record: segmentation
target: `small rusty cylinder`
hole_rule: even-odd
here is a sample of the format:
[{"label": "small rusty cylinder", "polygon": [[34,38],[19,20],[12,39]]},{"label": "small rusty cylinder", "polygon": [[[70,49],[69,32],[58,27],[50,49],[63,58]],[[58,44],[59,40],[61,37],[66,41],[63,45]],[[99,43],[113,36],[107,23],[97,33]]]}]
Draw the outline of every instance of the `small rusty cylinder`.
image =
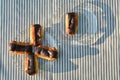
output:
[{"label": "small rusty cylinder", "polygon": [[72,13],[68,13],[67,12],[65,21],[66,23],[66,34],[72,36],[76,34],[78,30],[78,14],[73,12]]},{"label": "small rusty cylinder", "polygon": [[58,56],[58,52],[56,48],[52,47],[42,46],[38,46],[36,49],[35,53],[38,57],[43,58],[49,60],[55,60]]},{"label": "small rusty cylinder", "polygon": [[28,44],[30,43],[19,42],[15,41],[11,41],[9,44],[9,51],[16,54],[23,54],[27,53],[32,52],[32,45]]},{"label": "small rusty cylinder", "polygon": [[38,71],[38,61],[37,56],[33,53],[29,53],[27,54],[26,55],[25,68],[26,73],[30,75],[33,75],[37,73]]},{"label": "small rusty cylinder", "polygon": [[43,33],[42,26],[38,24],[32,24],[30,27],[30,43],[34,46],[42,45],[43,37]]}]

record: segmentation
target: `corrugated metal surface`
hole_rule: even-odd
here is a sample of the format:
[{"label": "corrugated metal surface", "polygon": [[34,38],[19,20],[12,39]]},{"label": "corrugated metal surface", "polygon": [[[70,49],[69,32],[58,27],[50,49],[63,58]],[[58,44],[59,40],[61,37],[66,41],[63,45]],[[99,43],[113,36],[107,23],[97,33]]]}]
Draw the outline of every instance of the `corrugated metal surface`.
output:
[{"label": "corrugated metal surface", "polygon": [[[120,49],[119,36],[120,32],[119,31],[120,21],[119,23],[120,16],[119,11],[120,13],[120,1],[118,0],[0,0],[0,55],[1,53],[0,60],[0,80],[119,80],[119,75],[120,77],[119,70],[119,53]],[[31,77],[26,74],[25,72],[25,68],[24,64],[25,60],[25,56],[23,55],[14,55],[9,53],[8,50],[8,43],[13,40],[29,42],[29,30],[30,24],[34,24],[32,23],[37,23],[41,24],[44,28],[45,39],[44,40],[44,45],[52,46],[56,47],[59,51],[59,57],[56,61],[52,62],[46,60],[40,59],[39,60],[39,73]],[[67,13],[68,12],[77,12],[79,15],[79,29],[78,34],[73,37],[70,37],[65,34],[65,28],[64,21],[65,13]]]}]

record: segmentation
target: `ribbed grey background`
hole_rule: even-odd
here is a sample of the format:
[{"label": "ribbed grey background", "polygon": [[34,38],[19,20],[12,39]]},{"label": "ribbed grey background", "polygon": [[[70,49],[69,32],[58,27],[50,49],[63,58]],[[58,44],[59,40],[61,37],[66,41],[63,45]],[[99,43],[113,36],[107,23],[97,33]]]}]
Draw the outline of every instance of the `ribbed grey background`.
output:
[{"label": "ribbed grey background", "polygon": [[[119,80],[120,72],[119,68],[120,60],[119,56],[120,48],[120,41],[119,43],[120,37],[119,27],[120,25],[120,1],[118,0],[0,0],[0,80]],[[8,48],[8,43],[13,40],[28,42],[29,42],[29,30],[30,24],[36,24],[34,23],[40,24],[43,26],[44,30],[44,34],[45,36],[43,45],[55,47],[59,50],[59,57],[57,60],[53,62],[41,59],[39,59],[39,71],[36,75],[29,77],[25,72],[25,56],[23,55],[17,55],[9,53]],[[78,32],[74,37],[70,37],[65,34],[65,24],[64,20],[66,12],[77,12],[79,15],[79,28]]]}]

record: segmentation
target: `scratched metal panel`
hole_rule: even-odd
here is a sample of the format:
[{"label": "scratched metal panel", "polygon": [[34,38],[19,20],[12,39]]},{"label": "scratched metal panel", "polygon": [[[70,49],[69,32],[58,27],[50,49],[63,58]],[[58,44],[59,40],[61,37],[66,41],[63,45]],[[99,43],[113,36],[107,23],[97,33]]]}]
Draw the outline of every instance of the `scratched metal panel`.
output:
[{"label": "scratched metal panel", "polygon": [[[120,77],[119,70],[119,62],[120,42],[117,40],[120,40],[120,34],[119,30],[120,22],[120,1],[118,0],[0,0],[0,80],[119,80],[119,75]],[[35,24],[33,23],[37,23],[42,25],[44,29],[44,34],[45,36],[43,45],[55,47],[59,50],[59,58],[55,61],[51,62],[43,59],[38,59],[39,63],[39,72],[35,75],[31,77],[26,74],[25,71],[25,56],[23,55],[17,55],[9,53],[8,48],[8,43],[13,40],[28,42],[29,42],[29,30],[30,24]],[[65,34],[65,14],[68,12],[77,12],[79,16],[79,27],[78,32],[74,37],[70,37]]]}]

